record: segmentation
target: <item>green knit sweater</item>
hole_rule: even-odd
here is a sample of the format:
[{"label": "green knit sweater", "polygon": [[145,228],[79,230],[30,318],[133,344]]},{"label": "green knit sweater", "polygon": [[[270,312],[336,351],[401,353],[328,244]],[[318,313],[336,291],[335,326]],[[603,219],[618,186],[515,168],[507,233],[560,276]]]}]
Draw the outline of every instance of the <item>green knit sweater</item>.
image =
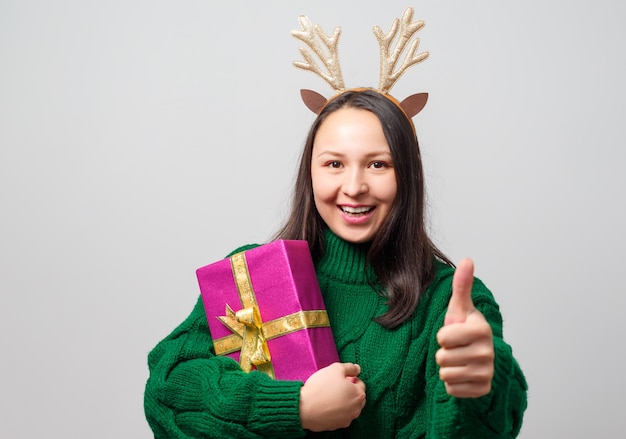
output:
[{"label": "green knit sweater", "polygon": [[373,318],[386,312],[385,300],[371,288],[372,270],[365,264],[365,247],[348,243],[327,232],[325,255],[314,263],[341,361],[359,363],[362,371],[359,377],[366,383],[367,402],[361,414],[348,429],[316,434],[301,429],[298,404],[301,382],[273,380],[259,372],[243,373],[235,361],[227,357],[217,357],[212,354],[212,343],[202,302],[198,301],[190,316],[150,352],[148,360],[150,373],[145,392],[145,414],[156,438],[281,438],[312,437],[345,438],[514,438],[521,428],[523,413],[526,407],[526,382],[510,348],[502,339],[502,320],[498,307],[491,294],[479,280],[475,280],[472,295],[475,305],[485,316],[493,330],[495,353],[495,373],[490,394],[476,399],[460,399],[449,396],[439,378],[435,355],[438,348],[436,333],[442,325],[451,291],[453,268],[438,263],[438,275],[424,294],[412,318],[396,329],[389,330],[374,322]]}]

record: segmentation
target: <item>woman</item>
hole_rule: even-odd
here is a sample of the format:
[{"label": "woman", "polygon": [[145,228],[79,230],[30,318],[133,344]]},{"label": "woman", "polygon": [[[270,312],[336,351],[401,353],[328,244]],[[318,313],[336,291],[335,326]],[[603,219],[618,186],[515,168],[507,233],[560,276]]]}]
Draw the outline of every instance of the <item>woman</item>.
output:
[{"label": "woman", "polygon": [[149,354],[150,375],[146,388],[145,413],[157,437],[371,437],[376,438],[515,437],[520,430],[526,403],[526,384],[522,373],[502,335],[502,319],[492,295],[480,281],[474,279],[471,260],[462,261],[457,270],[427,236],[424,223],[424,185],[419,149],[412,122],[393,99],[374,90],[360,89],[343,92],[324,106],[312,126],[302,156],[290,215],[276,238],[308,240],[341,362],[315,372],[306,382],[272,380],[257,371],[245,375],[233,359],[214,356],[203,306],[200,299],[191,315]]}]

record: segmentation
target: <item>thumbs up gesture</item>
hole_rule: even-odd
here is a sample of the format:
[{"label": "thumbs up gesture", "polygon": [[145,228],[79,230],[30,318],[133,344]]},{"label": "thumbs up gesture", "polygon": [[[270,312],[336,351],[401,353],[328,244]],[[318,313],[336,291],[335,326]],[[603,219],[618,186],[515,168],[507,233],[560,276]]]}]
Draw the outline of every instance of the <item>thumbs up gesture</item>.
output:
[{"label": "thumbs up gesture", "polygon": [[436,354],[436,360],[440,367],[440,378],[445,384],[447,393],[453,396],[463,398],[474,398],[486,395],[490,392],[494,369],[494,351],[492,330],[485,318],[474,306],[471,295],[474,267],[473,262],[469,259],[464,259],[458,264],[453,278],[452,289],[452,294],[445,317],[444,326],[437,332],[437,341],[441,347]]}]

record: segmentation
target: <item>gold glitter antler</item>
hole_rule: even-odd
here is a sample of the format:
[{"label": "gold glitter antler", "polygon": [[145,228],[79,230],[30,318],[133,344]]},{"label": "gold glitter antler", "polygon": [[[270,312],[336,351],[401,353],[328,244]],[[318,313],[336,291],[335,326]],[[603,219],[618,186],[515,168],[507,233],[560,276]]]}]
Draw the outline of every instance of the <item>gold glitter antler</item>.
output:
[{"label": "gold glitter antler", "polygon": [[[383,93],[387,93],[403,73],[410,67],[426,59],[430,53],[424,52],[416,54],[419,44],[419,38],[415,38],[412,42],[406,54],[402,65],[398,70],[394,72],[396,66],[402,53],[409,42],[418,31],[424,27],[424,21],[412,21],[413,17],[413,9],[409,6],[403,14],[401,24],[399,19],[395,19],[389,32],[385,36],[379,26],[375,26],[373,30],[380,47],[380,68],[379,91]],[[390,55],[390,46],[397,33],[400,22],[400,33],[395,47]]]},{"label": "gold glitter antler", "polygon": [[[307,44],[312,52],[319,58],[329,73],[324,72],[317,63],[315,59],[307,49],[300,47],[300,52],[305,61],[294,61],[293,66],[313,72],[323,79],[334,89],[339,92],[345,90],[345,87],[338,56],[337,46],[341,31],[340,27],[335,28],[332,36],[327,36],[323,30],[319,25],[313,25],[306,16],[300,16],[298,19],[303,30],[292,30],[291,35]],[[315,36],[317,35],[327,49],[323,50]]]}]

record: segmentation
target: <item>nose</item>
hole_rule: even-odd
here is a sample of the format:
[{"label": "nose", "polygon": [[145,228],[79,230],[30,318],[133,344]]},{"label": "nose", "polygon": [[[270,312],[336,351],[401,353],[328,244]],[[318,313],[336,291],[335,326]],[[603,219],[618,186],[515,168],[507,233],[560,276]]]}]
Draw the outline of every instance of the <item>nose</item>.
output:
[{"label": "nose", "polygon": [[364,193],[368,191],[368,185],[364,174],[362,170],[358,169],[354,169],[345,173],[345,176],[342,187],[342,191],[347,195],[353,197],[357,196]]}]

